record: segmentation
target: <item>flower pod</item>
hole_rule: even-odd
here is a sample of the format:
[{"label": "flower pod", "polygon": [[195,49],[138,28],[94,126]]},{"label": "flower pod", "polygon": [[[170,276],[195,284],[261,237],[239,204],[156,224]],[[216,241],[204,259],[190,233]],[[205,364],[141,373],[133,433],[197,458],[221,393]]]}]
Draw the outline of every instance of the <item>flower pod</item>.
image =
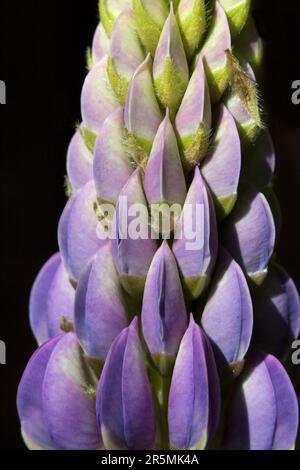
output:
[{"label": "flower pod", "polygon": [[95,256],[88,264],[82,273],[76,290],[75,309],[75,330],[78,338],[84,350],[89,357],[104,361],[111,345],[116,336],[128,325],[129,319],[126,308],[126,304],[123,291],[115,268],[113,262],[110,242],[107,245],[101,248]]},{"label": "flower pod", "polygon": [[93,38],[92,51],[92,59],[93,65],[94,65],[101,61],[104,56],[108,55],[110,42],[102,23],[99,23],[97,27]]},{"label": "flower pod", "polygon": [[216,213],[220,221],[229,215],[233,208],[237,198],[238,187],[241,168],[241,148],[239,136],[234,119],[231,114],[223,104],[222,104],[218,123],[211,147],[211,153],[206,157],[201,166],[201,171],[204,178],[212,193],[215,205]]},{"label": "flower pod", "polygon": [[80,189],[93,178],[93,155],[87,147],[85,143],[82,135],[80,129],[77,130],[72,139],[69,146],[67,156],[67,173],[72,190],[73,193]]},{"label": "flower pod", "polygon": [[139,450],[152,449],[154,445],[156,432],[155,423],[154,407],[151,390],[144,362],[143,353],[138,334],[138,323],[136,317],[129,327],[123,330],[113,343],[107,357],[100,381],[97,396],[97,414],[99,426],[101,430],[105,447],[109,450]]},{"label": "flower pod", "polygon": [[225,12],[227,16],[230,28],[232,40],[234,40],[240,33],[244,27],[249,15],[250,11],[251,4],[251,0],[219,0],[219,1]]},{"label": "flower pod", "polygon": [[47,262],[40,271],[33,285],[30,296],[30,321],[32,330],[36,339],[40,345],[49,339],[56,336],[62,332],[61,328],[68,326],[71,330],[73,327],[74,305],[75,291],[70,282],[66,271],[62,263],[60,254],[56,252]]},{"label": "flower pod", "polygon": [[154,57],[158,42],[166,19],[168,15],[168,8],[165,0],[156,0],[154,3],[153,0],[133,0],[133,8],[135,15],[139,36],[143,45],[144,45],[146,49],[150,51],[152,56]]},{"label": "flower pod", "polygon": [[207,20],[205,6],[205,0],[180,0],[179,3],[176,16],[179,26],[183,42],[188,59],[192,58],[199,46],[205,33],[207,25]]},{"label": "flower pod", "polygon": [[167,374],[175,361],[180,342],[187,327],[187,315],[185,303],[176,261],[173,254],[166,241],[165,241],[155,255],[151,264],[146,281],[143,300],[142,317],[143,336],[154,362],[162,374]]},{"label": "flower pod", "polygon": [[17,405],[26,444],[32,449],[52,450],[56,449],[69,450],[99,450],[103,447],[101,437],[98,429],[95,408],[95,399],[89,391],[92,387],[96,387],[97,379],[84,360],[82,351],[73,332],[66,335],[55,337],[37,350],[28,363],[18,388]]},{"label": "flower pod", "polygon": [[196,167],[193,181],[188,192],[181,216],[175,231],[173,247],[173,252],[175,256],[181,272],[186,290],[193,299],[197,299],[209,283],[216,260],[218,248],[218,241],[216,219],[212,200],[201,175],[198,167]]},{"label": "flower pod", "polygon": [[214,436],[219,421],[220,409],[220,387],[214,357],[209,341],[201,329],[195,322],[191,314],[190,324],[182,340],[176,361],[172,379],[169,398],[168,417],[171,449],[194,450],[204,450]]}]

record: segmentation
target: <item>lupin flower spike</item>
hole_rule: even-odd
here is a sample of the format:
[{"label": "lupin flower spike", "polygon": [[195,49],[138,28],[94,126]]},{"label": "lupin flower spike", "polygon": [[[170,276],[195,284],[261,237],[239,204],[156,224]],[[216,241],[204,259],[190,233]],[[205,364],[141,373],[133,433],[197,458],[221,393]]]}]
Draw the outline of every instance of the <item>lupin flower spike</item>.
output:
[{"label": "lupin flower spike", "polygon": [[270,135],[263,125],[257,82],[261,81],[263,46],[251,14],[251,0],[99,0],[100,21],[87,54],[88,71],[81,94],[81,122],[68,148],[66,185],[69,199],[59,222],[58,237],[60,251],[49,260],[37,276],[30,298],[30,321],[34,335],[41,346],[30,360],[19,386],[17,404],[24,441],[29,449],[78,450],[111,450],[290,449],[294,447],[298,424],[298,406],[295,391],[279,359],[292,374],[289,351],[300,330],[300,301],[294,282],[272,258],[282,223],[273,185],[275,154]]}]

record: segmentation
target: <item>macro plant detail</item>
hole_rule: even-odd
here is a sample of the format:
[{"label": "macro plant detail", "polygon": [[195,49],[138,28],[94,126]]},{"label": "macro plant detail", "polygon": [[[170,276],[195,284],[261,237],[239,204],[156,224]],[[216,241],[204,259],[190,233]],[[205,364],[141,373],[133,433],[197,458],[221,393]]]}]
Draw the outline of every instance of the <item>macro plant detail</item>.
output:
[{"label": "macro plant detail", "polygon": [[[59,222],[58,233],[59,251],[43,266],[34,283],[30,298],[30,324],[39,346],[26,367],[18,389],[17,404],[24,440],[29,449],[76,450],[146,450],[150,449],[201,450],[289,450],[294,448],[298,429],[298,395],[289,376],[290,347],[300,332],[300,304],[298,292],[290,276],[275,260],[277,238],[280,226],[280,214],[273,186],[275,155],[271,137],[264,123],[256,77],[261,78],[263,46],[251,14],[251,0],[99,0],[100,21],[88,54],[88,72],[81,94],[82,120],[70,143],[67,156],[68,201]],[[152,205],[160,212],[159,222],[153,218]],[[136,229],[133,236],[127,236],[128,227]],[[169,223],[169,231],[164,230],[166,218]],[[107,232],[111,237],[101,237],[100,232]],[[135,207],[143,208],[137,215]]]}]

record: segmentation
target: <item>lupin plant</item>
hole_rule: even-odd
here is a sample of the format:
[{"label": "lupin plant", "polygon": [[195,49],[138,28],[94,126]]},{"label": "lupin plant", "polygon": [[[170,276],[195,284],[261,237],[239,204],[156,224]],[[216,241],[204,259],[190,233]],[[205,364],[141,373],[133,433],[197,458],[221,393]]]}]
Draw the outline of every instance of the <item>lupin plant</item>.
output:
[{"label": "lupin plant", "polygon": [[[297,291],[290,277],[274,260],[279,221],[278,209],[272,187],[275,164],[274,149],[270,135],[264,124],[256,80],[261,74],[263,47],[252,18],[250,0],[100,0],[100,19],[88,57],[88,72],[81,95],[82,120],[70,144],[67,157],[69,199],[59,222],[58,239],[60,252],[54,255],[41,270],[33,286],[30,301],[30,322],[39,347],[30,360],[19,385],[17,403],[24,440],[29,449],[100,450],[202,449],[261,450],[292,449],[296,440],[298,421],[297,395],[287,372],[291,345],[300,332],[300,305]],[[152,206],[160,211],[159,223],[155,222]],[[169,233],[163,228],[167,218],[170,223]],[[135,206],[142,208],[137,221]],[[128,235],[128,226],[137,230]]]}]

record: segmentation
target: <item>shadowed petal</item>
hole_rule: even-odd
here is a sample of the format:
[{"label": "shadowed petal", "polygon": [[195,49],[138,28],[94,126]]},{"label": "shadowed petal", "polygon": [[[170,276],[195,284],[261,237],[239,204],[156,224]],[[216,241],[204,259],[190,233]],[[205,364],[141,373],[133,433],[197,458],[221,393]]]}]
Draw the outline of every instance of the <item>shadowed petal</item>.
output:
[{"label": "shadowed petal", "polygon": [[97,397],[97,414],[106,450],[117,449],[139,450],[152,449],[154,444],[155,436],[155,425],[153,399],[144,363],[143,354],[138,334],[138,322],[136,318],[116,339],[112,345],[106,360],[99,385]]},{"label": "shadowed petal", "polygon": [[295,392],[288,376],[283,367],[277,359],[270,355],[257,354],[249,359],[247,367],[240,378],[231,402],[228,415],[224,440],[222,448],[233,450],[291,450],[296,439],[298,423],[298,405]]},{"label": "shadowed petal", "polygon": [[257,188],[258,191],[262,191],[271,185],[275,170],[276,159],[274,147],[271,136],[268,130],[263,130],[254,144],[248,148],[246,153],[243,157],[242,174],[243,179],[247,181]]},{"label": "shadowed petal", "polygon": [[153,0],[133,0],[133,9],[135,14],[139,36],[145,48],[151,52],[152,56],[154,56],[160,37],[163,26],[168,15],[168,6],[165,0],[156,0],[154,3]]},{"label": "shadowed petal", "polygon": [[202,39],[206,30],[207,22],[205,7],[205,0],[180,0],[179,3],[177,13],[177,19],[186,53],[189,59],[192,58]]},{"label": "shadowed petal", "polygon": [[298,338],[300,330],[300,304],[299,295],[296,287],[293,281],[288,275],[284,269],[277,265],[273,264],[270,268],[267,277],[261,286],[254,290],[253,295],[255,316],[253,338],[253,345],[266,352],[274,355],[283,360],[290,350],[292,342]]},{"label": "shadowed petal", "polygon": [[75,329],[80,342],[86,353],[91,357],[104,360],[113,340],[128,324],[124,296],[118,276],[113,263],[110,243],[100,249],[93,260],[89,262],[81,276],[76,290],[75,313]]},{"label": "shadowed petal", "polygon": [[234,119],[224,105],[221,105],[221,110],[217,129],[212,144],[212,152],[204,161],[201,167],[202,174],[213,195],[216,207],[217,214],[219,219],[226,217],[231,211],[236,201],[241,167],[241,148],[239,136]]},{"label": "shadowed petal", "polygon": [[239,199],[231,215],[227,220],[222,233],[222,242],[224,246],[241,266],[247,274],[257,281],[261,280],[265,275],[270,258],[273,253],[275,242],[275,227],[274,222],[270,208],[263,194],[259,193],[250,186],[242,186]]},{"label": "shadowed petal", "polygon": [[99,15],[101,19],[104,28],[108,36],[110,37],[115,22],[123,10],[131,6],[131,0],[99,0]]}]

